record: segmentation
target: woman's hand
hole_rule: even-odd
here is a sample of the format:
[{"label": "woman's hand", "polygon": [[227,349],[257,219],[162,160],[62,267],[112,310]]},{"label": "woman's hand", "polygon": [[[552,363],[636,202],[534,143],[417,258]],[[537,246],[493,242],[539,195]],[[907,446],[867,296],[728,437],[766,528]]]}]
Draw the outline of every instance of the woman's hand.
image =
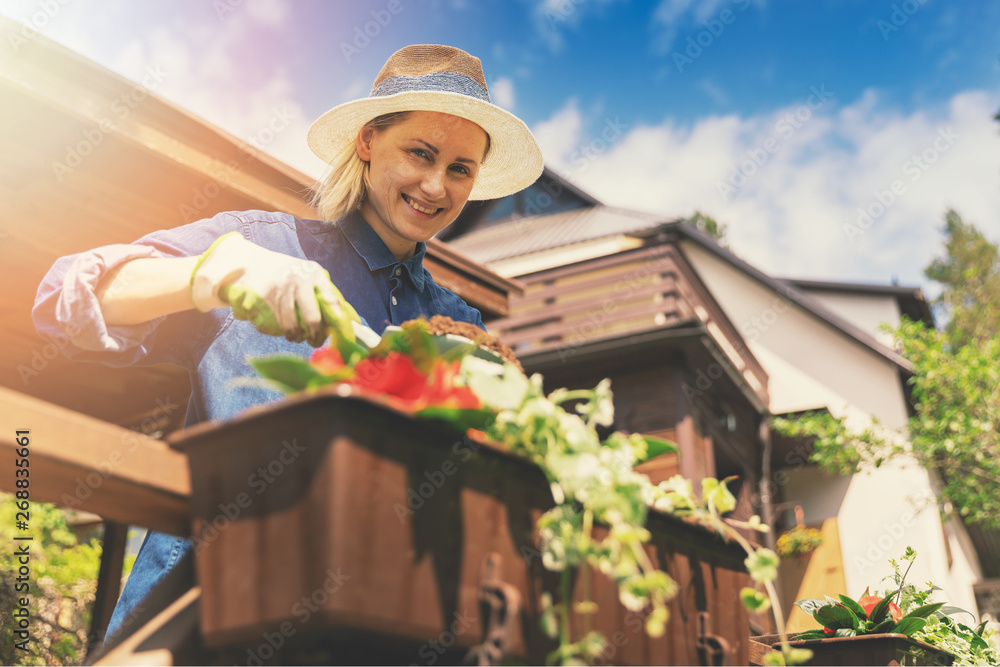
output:
[{"label": "woman's hand", "polygon": [[249,321],[261,332],[272,335],[283,335],[289,340],[297,342],[304,340],[315,346],[321,345],[327,336],[328,328],[333,327],[350,339],[354,338],[351,321],[360,321],[358,315],[332,282],[328,272],[316,262],[296,258],[263,248],[247,241],[236,231],[218,239],[200,258],[191,275],[190,292],[192,303],[202,312],[215,308],[231,306],[235,317]]}]

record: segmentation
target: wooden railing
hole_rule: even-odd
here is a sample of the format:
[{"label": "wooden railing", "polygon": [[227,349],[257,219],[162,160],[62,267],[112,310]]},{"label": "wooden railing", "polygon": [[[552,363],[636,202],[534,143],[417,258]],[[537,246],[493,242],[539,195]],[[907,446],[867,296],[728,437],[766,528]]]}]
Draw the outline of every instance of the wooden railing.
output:
[{"label": "wooden railing", "polygon": [[[20,446],[15,431],[28,431],[29,487],[31,501],[51,502],[64,507],[92,512],[108,520],[123,524],[144,526],[163,532],[185,536],[190,534],[190,482],[186,455],[170,448],[163,442],[0,386],[0,421],[7,430],[0,434],[0,456],[6,461],[13,460]],[[14,474],[0,476],[0,490],[13,493],[16,489]]]},{"label": "wooden railing", "polygon": [[668,244],[635,249],[522,277],[525,288],[524,295],[511,300],[510,316],[490,323],[487,328],[520,355],[577,347],[584,342],[628,334],[636,334],[689,323],[703,327],[720,351],[766,406],[766,373],[751,353],[737,330],[705,289],[695,271],[676,247]]},{"label": "wooden railing", "polygon": [[66,508],[91,512],[105,519],[100,567],[89,635],[88,650],[96,648],[104,634],[119,595],[128,526],[140,526],[180,536],[191,535],[191,490],[187,456],[150,437],[0,386],[0,422],[6,430],[0,433],[0,461],[27,460],[28,476],[16,477],[12,468],[9,474],[0,475],[0,491],[15,493],[26,488],[16,486],[17,479],[27,479],[28,502],[50,502]]},{"label": "wooden railing", "polygon": [[490,324],[490,329],[519,352],[541,350],[585,338],[598,338],[626,330],[648,329],[696,318],[695,314],[678,280],[677,268],[668,248],[655,248],[638,252],[622,253],[598,260],[551,271],[524,279],[526,289],[523,297],[512,299],[511,316]]}]

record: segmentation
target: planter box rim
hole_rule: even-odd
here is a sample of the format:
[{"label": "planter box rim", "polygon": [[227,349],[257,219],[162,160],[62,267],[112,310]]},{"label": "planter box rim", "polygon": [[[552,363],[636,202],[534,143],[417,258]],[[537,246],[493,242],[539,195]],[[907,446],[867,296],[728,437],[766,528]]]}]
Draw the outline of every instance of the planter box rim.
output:
[{"label": "planter box rim", "polygon": [[[429,429],[436,429],[455,438],[456,432],[443,422],[422,419],[392,406],[380,399],[381,395],[346,384],[340,384],[311,390],[305,390],[262,405],[254,406],[228,419],[207,421],[172,433],[165,442],[172,448],[189,455],[189,449],[196,447],[207,438],[214,437],[217,431],[234,428],[247,428],[248,423],[260,422],[280,413],[310,408],[309,403],[321,402],[327,404],[354,404],[360,409],[372,409],[385,411],[393,418],[406,420]],[[747,571],[744,562],[746,554],[741,546],[733,541],[727,541],[710,526],[688,518],[680,517],[649,507],[648,512],[649,520],[666,522],[674,525],[676,532],[684,534],[683,538],[693,540],[707,532],[719,545],[722,555],[734,562],[738,560],[741,571]],[[522,466],[540,472],[540,468],[528,459],[513,453],[504,445],[493,441],[476,439],[475,443],[491,453],[511,460]]]},{"label": "planter box rim", "polygon": [[[902,641],[918,648],[943,656],[956,657],[946,650],[928,643],[900,633],[877,633],[875,634],[859,635],[851,637],[839,637],[833,636],[828,638],[804,640],[796,640],[794,635],[789,635],[789,646],[796,648],[819,648],[826,647],[833,649],[839,644],[846,644],[871,643],[881,641]],[[780,640],[777,635],[765,635],[750,638],[754,640],[769,646],[774,650],[780,650],[781,646]]]}]

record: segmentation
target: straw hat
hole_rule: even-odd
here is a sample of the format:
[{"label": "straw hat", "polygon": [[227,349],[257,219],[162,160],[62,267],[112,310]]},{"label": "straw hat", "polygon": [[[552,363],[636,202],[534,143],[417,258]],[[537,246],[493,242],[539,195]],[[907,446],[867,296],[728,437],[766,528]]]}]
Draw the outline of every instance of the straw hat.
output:
[{"label": "straw hat", "polygon": [[441,112],[461,117],[476,123],[490,135],[490,149],[478,172],[469,200],[483,200],[504,197],[528,187],[539,177],[543,168],[543,159],[536,141],[524,122],[491,102],[479,59],[457,48],[439,45],[413,45],[402,48],[390,57],[375,80],[369,97],[336,106],[314,122],[308,133],[308,144],[312,151],[326,162],[332,163],[345,144],[354,142],[358,132],[370,120],[386,113],[421,110]]}]

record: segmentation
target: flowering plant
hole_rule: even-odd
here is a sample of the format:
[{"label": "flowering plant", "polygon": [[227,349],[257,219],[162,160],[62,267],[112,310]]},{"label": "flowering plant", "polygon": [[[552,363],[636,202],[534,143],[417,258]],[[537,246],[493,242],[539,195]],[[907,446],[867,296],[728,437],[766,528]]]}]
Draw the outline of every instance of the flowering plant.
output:
[{"label": "flowering plant", "polygon": [[905,581],[917,553],[908,546],[901,560],[909,563],[906,570],[901,572],[900,564],[894,558],[889,561],[895,573],[890,575],[894,586],[879,595],[871,595],[868,590],[856,602],[844,595],[839,595],[839,601],[829,598],[825,600],[809,599],[796,602],[798,606],[811,615],[823,626],[823,630],[811,630],[796,636],[796,640],[816,639],[831,636],[850,636],[880,633],[899,633],[927,643],[955,655],[955,665],[969,665],[1000,664],[1000,654],[990,644],[985,622],[973,628],[955,620],[952,615],[973,615],[960,608],[930,601],[933,593],[942,589],[928,582],[923,590]]},{"label": "flowering plant", "polygon": [[823,540],[821,532],[814,528],[808,528],[798,524],[796,527],[780,535],[776,542],[776,550],[779,556],[784,559],[808,555],[822,544]]},{"label": "flowering plant", "polygon": [[308,360],[291,356],[274,356],[251,359],[252,366],[273,386],[287,394],[337,384],[347,384],[365,391],[394,408],[422,418],[442,419],[460,428],[484,428],[493,418],[493,411],[486,407],[468,385],[461,370],[461,360],[473,347],[471,343],[441,352],[435,339],[422,324],[415,322],[385,335],[375,345],[370,347],[354,337],[331,337],[331,344],[316,349]]},{"label": "flowering plant", "polygon": [[926,617],[942,607],[942,603],[925,605],[913,610],[904,617],[899,606],[892,601],[893,596],[882,597],[870,594],[867,588],[865,592],[857,601],[845,595],[839,595],[839,601],[829,598],[824,600],[808,599],[797,601],[795,604],[811,615],[824,627],[820,630],[811,630],[797,635],[796,640],[819,639],[830,636],[852,636],[885,633],[896,633],[911,636],[926,624]]},{"label": "flowering plant", "polygon": [[[596,606],[585,592],[585,601],[571,607],[572,570],[595,567],[616,582],[621,603],[631,611],[647,611],[645,629],[650,636],[663,635],[668,617],[667,602],[676,594],[677,583],[651,563],[643,546],[652,538],[645,526],[649,508],[700,521],[741,544],[748,554],[746,565],[757,586],[740,592],[744,604],[753,611],[766,611],[776,599],[773,583],[779,558],[771,550],[752,547],[733,526],[767,531],[756,516],[746,523],[721,518],[737,505],[724,480],[703,479],[699,499],[690,481],[678,475],[656,486],[633,467],[660,454],[678,451],[673,443],[637,434],[614,433],[601,441],[595,427],[613,424],[613,399],[608,379],[591,390],[558,389],[545,395],[540,374],[529,378],[513,363],[495,363],[476,356],[478,348],[474,342],[443,350],[424,322],[417,321],[385,334],[371,348],[350,336],[332,332],[330,345],[316,350],[309,360],[293,357],[269,357],[252,360],[259,373],[287,393],[341,383],[363,388],[391,406],[423,418],[443,420],[461,430],[472,429],[538,465],[549,481],[555,505],[537,521],[543,566],[562,573],[561,600],[555,601],[547,594],[542,597],[542,628],[561,643],[549,660],[567,663],[594,662],[608,648],[605,638],[590,628]],[[776,664],[796,664],[808,658],[808,653],[786,647],[785,652],[772,654]],[[574,641],[570,634],[571,613],[583,614],[586,632]],[[597,539],[592,529],[596,523],[610,528],[602,539]],[[780,634],[785,635],[777,602],[774,606]]]}]

